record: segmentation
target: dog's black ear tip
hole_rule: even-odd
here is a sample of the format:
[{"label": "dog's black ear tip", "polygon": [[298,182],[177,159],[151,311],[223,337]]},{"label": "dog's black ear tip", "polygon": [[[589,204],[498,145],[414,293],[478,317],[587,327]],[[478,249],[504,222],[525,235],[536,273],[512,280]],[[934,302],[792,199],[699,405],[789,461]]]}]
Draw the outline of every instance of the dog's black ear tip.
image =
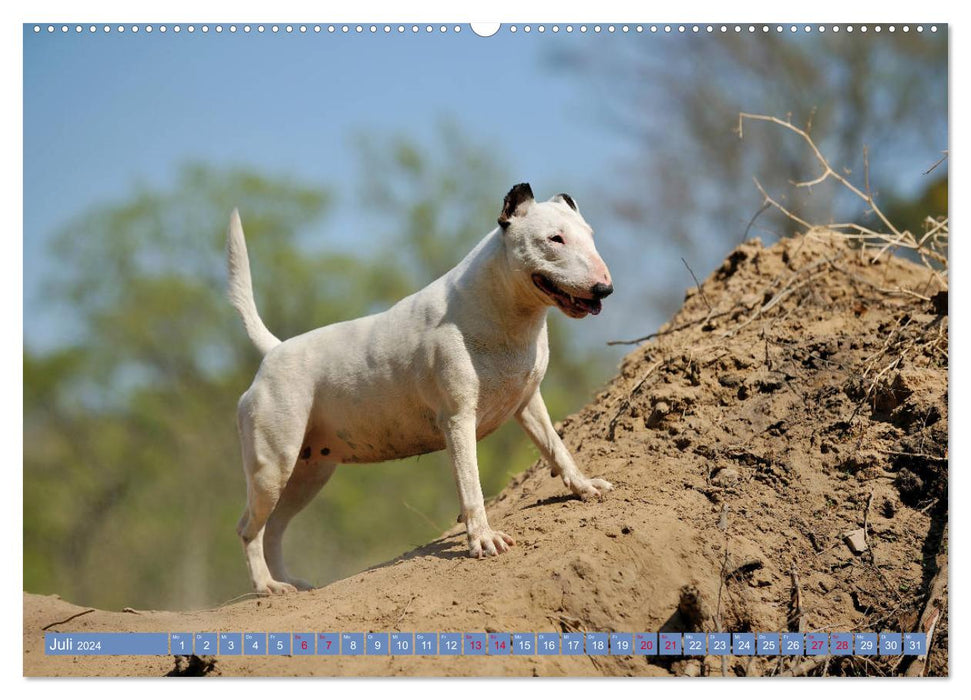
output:
[{"label": "dog's black ear tip", "polygon": [[499,225],[505,230],[508,226],[511,218],[516,214],[517,210],[520,206],[528,206],[528,203],[534,200],[533,194],[529,183],[524,183],[515,184],[506,195],[504,199],[502,212],[498,220]]},{"label": "dog's black ear tip", "polygon": [[522,182],[512,186],[505,197],[505,201],[518,204],[535,199],[530,184],[527,182]]},{"label": "dog's black ear tip", "polygon": [[578,211],[578,208],[572,196],[566,193],[560,193],[555,197],[563,201],[571,208],[575,211]]}]

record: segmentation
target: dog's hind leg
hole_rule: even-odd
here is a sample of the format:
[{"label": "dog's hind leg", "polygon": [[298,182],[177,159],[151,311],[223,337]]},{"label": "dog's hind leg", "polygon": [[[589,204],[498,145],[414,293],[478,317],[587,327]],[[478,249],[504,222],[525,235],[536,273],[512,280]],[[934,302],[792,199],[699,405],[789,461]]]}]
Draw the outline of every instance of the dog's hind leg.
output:
[{"label": "dog's hind leg", "polygon": [[[264,537],[267,523],[279,503],[300,454],[305,421],[298,420],[295,412],[284,420],[279,403],[272,404],[276,412],[261,410],[258,402],[247,392],[241,400],[238,417],[244,469],[247,485],[247,507],[237,526],[237,531],[241,539],[252,583],[257,593],[262,594],[293,592],[297,590],[293,584],[276,579],[271,573],[264,554]],[[269,413],[273,420],[266,419]]]},{"label": "dog's hind leg", "polygon": [[237,526],[237,531],[241,539],[252,583],[257,593],[264,595],[272,593],[276,594],[296,591],[296,587],[287,582],[276,580],[270,572],[264,554],[264,537],[266,524],[279,499],[283,489],[277,481],[264,479],[259,475],[252,477],[247,477],[247,507]]},{"label": "dog's hind leg", "polygon": [[300,590],[309,590],[314,587],[305,581],[289,576],[284,563],[282,548],[283,535],[291,519],[300,511],[309,504],[334,473],[337,465],[329,462],[309,462],[301,460],[294,469],[281,494],[275,508],[267,521],[263,541],[266,561],[273,578],[278,581],[291,584]]}]

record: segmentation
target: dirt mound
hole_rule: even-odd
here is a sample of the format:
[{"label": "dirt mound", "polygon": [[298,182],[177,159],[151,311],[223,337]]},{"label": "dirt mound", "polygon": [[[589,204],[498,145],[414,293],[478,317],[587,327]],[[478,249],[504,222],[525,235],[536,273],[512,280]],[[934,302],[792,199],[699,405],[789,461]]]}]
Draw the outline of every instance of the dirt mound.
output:
[{"label": "dirt mound", "polygon": [[[585,503],[568,496],[541,462],[520,475],[488,506],[491,524],[516,536],[518,547],[497,559],[470,561],[460,527],[398,559],[312,592],[271,599],[251,599],[208,612],[89,612],[49,628],[58,631],[617,631],[698,630],[911,631],[935,623],[927,674],[947,674],[946,560],[948,407],[946,290],[928,268],[886,255],[875,265],[839,240],[816,235],[781,241],[767,250],[756,240],[740,246],[687,300],[675,318],[624,359],[619,375],[583,411],[563,421],[561,434],[587,473],[612,480],[616,489],[604,503]],[[834,658],[814,666],[770,658],[544,657],[285,657],[196,659],[44,657],[43,628],[85,611],[55,598],[24,594],[24,662],[26,675],[164,675],[169,673],[229,675],[767,675],[781,673],[844,675],[902,674],[911,667],[909,658]],[[863,529],[862,551],[853,551],[845,534]]]}]

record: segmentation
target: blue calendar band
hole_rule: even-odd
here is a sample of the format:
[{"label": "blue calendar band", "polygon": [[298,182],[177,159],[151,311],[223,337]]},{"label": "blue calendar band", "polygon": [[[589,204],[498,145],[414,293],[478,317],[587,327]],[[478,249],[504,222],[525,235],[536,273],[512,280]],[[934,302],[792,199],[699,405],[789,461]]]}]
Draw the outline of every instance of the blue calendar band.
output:
[{"label": "blue calendar band", "polygon": [[778,632],[740,633],[599,633],[516,632],[512,633],[396,632],[331,632],[327,633],[253,632],[187,633],[45,633],[45,651],[47,655],[81,656],[92,655],[201,655],[242,656],[341,655],[345,656],[434,655],[496,656],[513,655],[701,656],[706,655],[816,656],[829,655],[919,656],[927,653],[926,634],[893,632],[873,633],[800,633]]}]

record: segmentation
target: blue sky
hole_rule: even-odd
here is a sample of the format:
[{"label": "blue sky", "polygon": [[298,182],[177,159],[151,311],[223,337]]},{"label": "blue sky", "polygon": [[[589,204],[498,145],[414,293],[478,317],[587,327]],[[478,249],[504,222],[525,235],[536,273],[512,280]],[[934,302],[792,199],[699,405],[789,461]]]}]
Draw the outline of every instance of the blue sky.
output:
[{"label": "blue sky", "polygon": [[[194,159],[216,164],[245,164],[326,184],[346,182],[356,163],[352,135],[361,131],[400,132],[420,142],[433,136],[443,115],[454,119],[481,143],[498,143],[514,178],[530,179],[539,196],[569,189],[582,200],[582,188],[597,180],[627,145],[599,121],[596,102],[585,99],[569,76],[550,67],[549,55],[559,46],[604,39],[590,36],[502,34],[488,38],[476,37],[465,25],[461,33],[433,34],[304,34],[158,33],[35,34],[29,26],[24,28],[24,205],[25,337],[28,343],[46,344],[57,337],[57,319],[40,311],[37,292],[42,279],[56,269],[45,248],[51,232],[94,203],[124,198],[136,183],[166,185],[181,162]],[[343,211],[347,226],[328,222],[322,235],[355,230],[353,212]]]},{"label": "blue sky", "polygon": [[[691,283],[674,246],[664,245],[666,232],[648,230],[635,250],[616,230],[624,226],[613,211],[595,197],[625,177],[622,164],[643,155],[609,119],[604,104],[608,74],[579,73],[555,58],[564,49],[596,55],[609,43],[634,42],[651,50],[656,71],[670,68],[670,42],[690,39],[669,34],[507,32],[483,39],[469,30],[425,33],[333,33],[211,32],[124,32],[35,32],[29,24],[24,27],[24,343],[41,350],[64,339],[68,311],[40,304],[39,288],[59,267],[46,248],[52,233],[91,206],[126,198],[140,184],[166,187],[182,163],[199,160],[216,166],[239,165],[337,187],[339,209],[308,234],[334,244],[356,245],[353,236],[366,227],[367,217],[353,208],[359,154],[352,137],[361,133],[399,133],[420,144],[433,141],[442,117],[450,118],[478,144],[497,144],[497,155],[510,174],[510,184],[527,179],[541,198],[564,190],[576,196],[586,217],[600,233],[599,246],[612,268],[624,264],[637,279],[617,280],[618,291],[603,315],[583,322],[582,335],[592,342],[648,333],[665,319],[647,288],[664,289],[669,307]],[[879,159],[904,189],[921,185],[921,170],[937,159],[937,151],[915,153],[913,147],[881,152]],[[745,224],[717,221],[712,232],[724,238],[690,259],[702,279],[728,251]],[[678,115],[669,111],[663,94],[639,104],[637,118],[665,129]],[[720,188],[742,186],[755,212],[759,199],[747,184],[704,181],[705,168],[698,166],[699,185]],[[792,41],[816,42],[815,36],[792,34]],[[496,192],[497,208],[504,192]]]}]

